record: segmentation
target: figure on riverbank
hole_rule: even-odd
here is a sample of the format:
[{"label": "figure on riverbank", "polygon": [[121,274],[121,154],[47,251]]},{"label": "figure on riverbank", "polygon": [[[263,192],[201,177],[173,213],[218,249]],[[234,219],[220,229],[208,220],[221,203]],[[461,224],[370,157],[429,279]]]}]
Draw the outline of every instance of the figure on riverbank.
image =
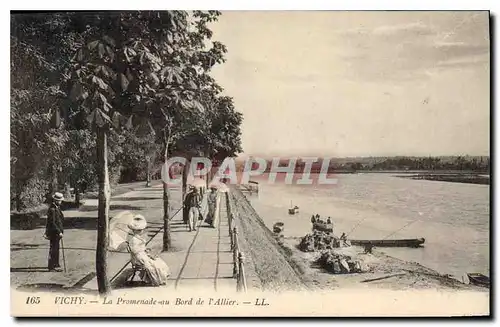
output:
[{"label": "figure on riverbank", "polygon": [[45,233],[44,237],[50,241],[49,246],[48,267],[49,271],[62,271],[59,261],[60,242],[63,236],[64,231],[63,226],[64,216],[60,208],[61,205],[64,198],[62,194],[57,192],[52,197],[53,201],[47,212],[47,221]]},{"label": "figure on riverbank", "polygon": [[131,256],[131,262],[133,266],[142,268],[143,275],[141,279],[154,286],[166,285],[170,273],[170,269],[164,261],[158,257],[151,254],[150,249],[146,248],[146,241],[143,236],[143,233],[147,225],[145,218],[141,215],[136,215],[133,220],[128,226],[132,233],[127,236],[127,242]]},{"label": "figure on riverbank", "polygon": [[313,214],[311,218],[311,222],[313,225],[316,221],[316,219],[314,215]]},{"label": "figure on riverbank", "polygon": [[201,198],[198,191],[198,188],[194,187],[195,186],[190,185],[190,191],[186,195],[184,203],[189,213],[188,216],[188,226],[190,232],[196,230],[196,222],[199,215],[201,215]]},{"label": "figure on riverbank", "polygon": [[209,193],[207,198],[208,206],[208,212],[206,220],[205,220],[210,226],[215,228],[217,225],[218,216],[216,215],[217,203],[219,196],[217,188],[215,186],[211,186],[210,189],[210,193]]},{"label": "figure on riverbank", "polygon": [[347,237],[345,233],[342,233],[341,237],[340,238],[341,242],[342,240],[342,247],[346,247],[351,246],[350,242],[347,239]]}]

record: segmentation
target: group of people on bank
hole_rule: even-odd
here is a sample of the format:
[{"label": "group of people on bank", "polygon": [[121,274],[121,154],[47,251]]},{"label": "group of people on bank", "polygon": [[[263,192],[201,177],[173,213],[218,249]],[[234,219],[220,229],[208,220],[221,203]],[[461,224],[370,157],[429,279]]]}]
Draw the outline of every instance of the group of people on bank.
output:
[{"label": "group of people on bank", "polygon": [[[318,229],[319,230],[327,231],[333,233],[333,223],[330,216],[326,219],[326,223],[323,219],[322,220],[319,214],[315,214],[317,215],[312,215],[311,220],[312,225],[313,225],[312,229],[314,230]],[[340,237],[340,239],[343,243],[343,245],[348,246],[349,244],[347,237],[345,233],[341,233],[343,234]]]},{"label": "group of people on bank", "polygon": [[[165,285],[170,274],[169,268],[165,262],[156,255],[152,254],[150,249],[146,247],[147,241],[147,233],[146,232],[147,222],[144,216],[136,214],[127,226],[129,230],[127,234],[126,242],[129,253],[130,251],[132,267],[140,271],[142,280],[152,285],[156,286]],[[64,200],[64,196],[57,191],[52,198],[52,202],[47,213],[47,220],[44,237],[49,240],[49,246],[48,267],[49,271],[62,271],[60,264],[60,245],[64,236],[64,216],[61,209],[61,205]],[[188,218],[184,221],[188,226],[190,232],[196,230],[197,220],[203,220],[201,209],[202,195],[205,191],[190,184],[189,190],[186,195],[183,202],[183,206],[188,212]],[[218,223],[218,217],[217,210],[220,199],[217,187],[211,186],[210,191],[207,195],[208,213],[204,220],[210,227],[215,228]]]}]

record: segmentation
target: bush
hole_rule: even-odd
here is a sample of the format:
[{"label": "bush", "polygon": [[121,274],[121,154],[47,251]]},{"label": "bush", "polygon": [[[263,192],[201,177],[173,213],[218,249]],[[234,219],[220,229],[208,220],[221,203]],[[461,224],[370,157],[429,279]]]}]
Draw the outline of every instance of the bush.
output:
[{"label": "bush", "polygon": [[[46,202],[46,194],[49,184],[47,181],[38,177],[34,177],[27,181],[27,182],[22,188],[20,195],[20,210],[25,210],[30,208],[34,208]],[[11,208],[16,210],[16,200],[15,187],[11,191]]]},{"label": "bush", "polygon": [[44,220],[41,218],[46,216],[47,210],[47,205],[41,205],[39,206],[28,210],[17,212],[11,212],[11,229],[16,229],[25,230],[34,229],[38,227],[43,224]]}]

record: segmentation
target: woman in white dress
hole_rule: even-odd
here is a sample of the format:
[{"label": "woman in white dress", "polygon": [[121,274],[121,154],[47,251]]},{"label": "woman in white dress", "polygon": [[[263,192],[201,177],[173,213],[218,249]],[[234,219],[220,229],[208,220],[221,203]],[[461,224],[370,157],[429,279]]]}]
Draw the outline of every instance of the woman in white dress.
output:
[{"label": "woman in white dress", "polygon": [[144,276],[147,282],[149,282],[155,286],[166,285],[170,273],[170,269],[162,259],[156,256],[154,256],[150,253],[150,249],[146,248],[146,241],[143,236],[143,233],[147,225],[145,218],[141,215],[136,215],[133,220],[128,226],[132,232],[127,236],[127,241],[131,255],[131,261],[133,265],[145,267],[146,276]]}]

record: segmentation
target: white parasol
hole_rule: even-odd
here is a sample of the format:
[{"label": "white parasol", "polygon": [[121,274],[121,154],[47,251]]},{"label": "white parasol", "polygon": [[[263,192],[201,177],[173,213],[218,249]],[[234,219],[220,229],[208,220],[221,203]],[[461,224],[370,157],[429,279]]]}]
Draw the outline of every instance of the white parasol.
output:
[{"label": "white parasol", "polygon": [[126,244],[127,236],[132,233],[128,225],[128,224],[132,222],[134,218],[134,214],[129,211],[123,211],[114,216],[110,221],[109,250],[120,251],[126,249]]}]

